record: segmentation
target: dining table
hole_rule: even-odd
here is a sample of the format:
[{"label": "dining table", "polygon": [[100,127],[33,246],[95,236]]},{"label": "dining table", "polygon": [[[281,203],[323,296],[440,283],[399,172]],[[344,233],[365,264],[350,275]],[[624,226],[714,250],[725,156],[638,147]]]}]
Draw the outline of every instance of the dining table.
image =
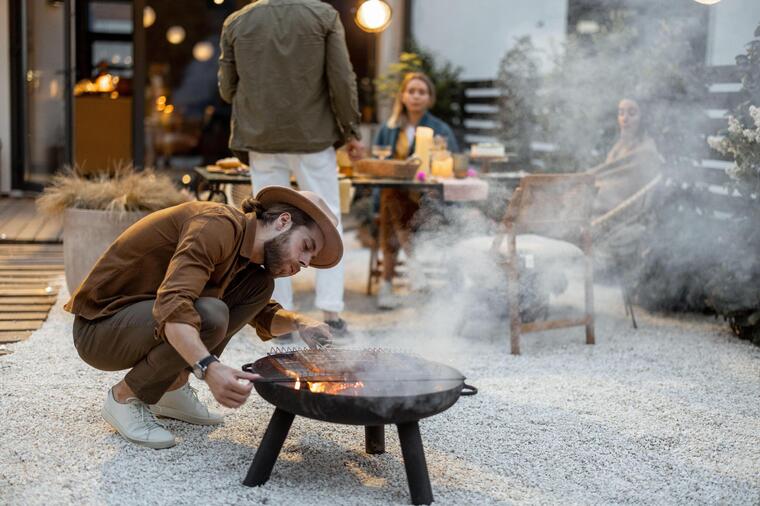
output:
[{"label": "dining table", "polygon": [[[454,205],[465,203],[474,203],[486,201],[488,197],[489,185],[487,181],[474,177],[460,179],[456,178],[430,178],[422,181],[414,179],[380,178],[355,175],[349,178],[353,187],[375,190],[394,189],[409,191],[425,191],[443,204]],[[374,246],[370,248],[369,268],[366,292],[371,295],[373,281],[379,279],[380,275],[379,254],[380,232],[379,227],[375,227],[373,235],[373,242]],[[378,198],[379,202],[378,216],[382,215],[383,200]]]}]

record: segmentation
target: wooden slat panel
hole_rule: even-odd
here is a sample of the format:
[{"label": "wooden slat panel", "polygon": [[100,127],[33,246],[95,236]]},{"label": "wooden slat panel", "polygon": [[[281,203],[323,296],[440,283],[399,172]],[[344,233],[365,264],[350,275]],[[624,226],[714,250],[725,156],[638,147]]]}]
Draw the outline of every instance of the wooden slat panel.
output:
[{"label": "wooden slat panel", "polygon": [[0,245],[0,250],[27,251],[62,251],[62,245],[58,244],[36,243],[5,243]]},{"label": "wooden slat panel", "polygon": [[[499,112],[464,112],[464,119],[475,119],[490,120],[494,121],[498,120]],[[468,127],[468,131],[470,130]]]},{"label": "wooden slat panel", "polygon": [[467,128],[468,134],[477,135],[496,136],[499,132],[501,128],[495,127],[491,128]]},{"label": "wooden slat panel", "polygon": [[36,271],[38,272],[43,271],[60,272],[63,268],[62,264],[42,264],[32,265],[16,264],[18,265],[10,264],[0,264],[0,271],[12,271],[16,270],[21,271]]},{"label": "wooden slat panel", "polygon": [[9,343],[16,342],[24,340],[30,336],[34,332],[30,331],[9,331],[5,332],[0,330],[0,343]]},{"label": "wooden slat panel", "polygon": [[24,282],[27,280],[42,279],[49,280],[52,282],[56,282],[63,271],[52,271],[40,273],[35,271],[0,271],[0,276],[4,279],[15,279],[20,282]]},{"label": "wooden slat panel", "polygon": [[[58,244],[20,243],[6,243],[8,242],[0,244],[0,253],[5,254],[33,253],[40,254],[55,254],[62,255],[62,246]],[[34,247],[23,247],[28,245]]]},{"label": "wooden slat panel", "polygon": [[61,242],[63,239],[63,222],[61,217],[55,217],[53,218],[49,218],[45,225],[38,232],[35,238],[36,241],[54,241]]},{"label": "wooden slat panel", "polygon": [[15,214],[13,218],[0,226],[0,234],[5,234],[4,239],[9,239],[17,237],[22,230],[26,227],[29,221],[33,220],[36,214],[36,210],[33,205],[24,205],[20,207],[19,212]]},{"label": "wooden slat panel", "polygon": [[5,304],[54,304],[57,298],[53,296],[37,296],[31,297],[15,296],[11,296],[0,293],[0,305]]},{"label": "wooden slat panel", "polygon": [[32,218],[28,220],[24,227],[19,232],[14,239],[21,241],[32,241],[35,237],[40,229],[46,225],[47,217],[36,211],[36,209]]},{"label": "wooden slat panel", "polygon": [[708,94],[705,99],[704,106],[709,109],[733,109],[743,101],[747,100],[747,96],[741,92],[714,92]]},{"label": "wooden slat panel", "polygon": [[14,321],[18,321],[35,320],[44,321],[47,317],[47,311],[43,312],[15,312],[11,313],[5,312],[0,311],[0,322]]},{"label": "wooden slat panel", "polygon": [[705,68],[706,79],[710,82],[715,83],[735,83],[741,81],[741,74],[738,68],[734,65],[722,65],[720,66],[710,66]]},{"label": "wooden slat panel", "polygon": [[0,197],[0,217],[2,217],[2,214],[5,209],[9,208],[16,199],[9,198],[5,197]]},{"label": "wooden slat panel", "polygon": [[[51,263],[63,264],[63,258],[61,254],[43,253],[30,253],[34,257],[34,261],[26,263],[39,263],[39,261],[43,261]],[[18,260],[19,255],[27,255],[24,253],[12,253],[4,254],[0,253],[0,264],[8,263],[12,264],[25,263],[23,260]]]},{"label": "wooden slat panel", "polygon": [[6,304],[0,303],[0,312],[12,312],[16,313],[31,312],[44,312],[46,315],[52,306],[51,304]]},{"label": "wooden slat panel", "polygon": [[468,96],[465,100],[465,104],[479,104],[498,105],[498,97],[490,96]]},{"label": "wooden slat panel", "polygon": [[42,265],[46,265],[51,268],[62,270],[64,262],[60,257],[54,256],[47,257],[45,256],[41,256],[36,260],[24,260],[17,257],[14,259],[11,257],[0,259],[0,266],[32,265],[38,266]]},{"label": "wooden slat panel", "polygon": [[19,215],[23,214],[25,207],[22,205],[12,205],[3,211],[0,215],[0,239],[12,239],[12,234],[9,234],[6,229],[12,225]]},{"label": "wooden slat panel", "polygon": [[480,81],[472,80],[468,80],[463,82],[465,89],[489,88],[493,88],[496,86],[496,82],[493,80],[478,80]]},{"label": "wooden slat panel", "polygon": [[40,287],[44,288],[48,286],[58,286],[57,280],[49,278],[17,278],[1,277],[0,275],[0,286],[9,287],[13,287],[13,286],[26,288],[31,287]]},{"label": "wooden slat panel", "polygon": [[39,329],[44,322],[43,320],[31,320],[27,321],[0,321],[0,332],[9,331],[17,331],[15,330],[26,331],[24,330],[33,331]]},{"label": "wooden slat panel", "polygon": [[[2,243],[0,247],[0,342],[13,342],[25,339],[45,321],[49,311],[56,299],[60,277],[63,272],[63,259],[61,244],[36,244]],[[4,232],[15,231],[14,240],[33,240],[41,229],[47,227],[47,221],[39,215],[30,213],[34,208],[30,201],[25,203],[14,202],[6,209],[12,212],[4,214],[5,219],[9,213],[15,221],[5,220]],[[17,213],[13,213],[13,209],[23,209]]]},{"label": "wooden slat panel", "polygon": [[4,288],[2,291],[2,296],[38,296],[53,295],[57,294],[57,289],[51,287],[51,290],[47,290],[46,288]]},{"label": "wooden slat panel", "polygon": [[685,167],[687,168],[676,169],[672,170],[668,175],[680,181],[688,182],[692,183],[697,182],[702,182],[710,184],[724,185],[730,183],[730,177],[723,171],[716,169],[704,167]]}]

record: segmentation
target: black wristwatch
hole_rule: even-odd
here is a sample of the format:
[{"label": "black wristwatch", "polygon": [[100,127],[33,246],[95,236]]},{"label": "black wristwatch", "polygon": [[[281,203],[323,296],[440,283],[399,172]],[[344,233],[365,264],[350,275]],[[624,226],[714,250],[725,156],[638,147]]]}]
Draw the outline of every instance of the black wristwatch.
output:
[{"label": "black wristwatch", "polygon": [[200,380],[204,380],[206,375],[207,370],[210,364],[214,362],[219,362],[218,358],[212,354],[200,360],[192,366],[192,371],[195,376]]}]

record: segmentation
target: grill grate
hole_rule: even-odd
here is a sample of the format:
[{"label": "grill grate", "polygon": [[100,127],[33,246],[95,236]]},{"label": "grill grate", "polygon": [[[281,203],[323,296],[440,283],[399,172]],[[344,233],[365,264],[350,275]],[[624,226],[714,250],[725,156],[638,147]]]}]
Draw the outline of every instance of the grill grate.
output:
[{"label": "grill grate", "polygon": [[348,381],[357,376],[375,372],[378,376],[391,371],[394,376],[401,375],[405,376],[412,375],[416,372],[416,360],[409,360],[409,354],[403,355],[399,352],[380,348],[352,349],[320,349],[316,350],[307,348],[273,348],[269,355],[278,370],[289,377],[304,379],[311,379],[340,378]]}]

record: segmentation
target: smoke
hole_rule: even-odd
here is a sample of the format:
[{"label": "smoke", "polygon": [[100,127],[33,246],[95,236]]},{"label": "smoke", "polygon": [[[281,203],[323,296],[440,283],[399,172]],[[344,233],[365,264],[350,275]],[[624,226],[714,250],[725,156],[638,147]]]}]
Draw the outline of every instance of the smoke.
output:
[{"label": "smoke", "polygon": [[735,187],[718,170],[713,177],[703,176],[702,159],[712,158],[704,137],[711,133],[708,122],[710,77],[704,69],[707,28],[701,7],[652,2],[637,10],[610,10],[612,15],[600,20],[601,29],[593,35],[570,35],[566,44],[551,56],[555,66],[544,75],[537,75],[537,50],[528,39],[520,39],[502,61],[499,75],[500,89],[509,100],[501,104],[502,141],[525,147],[526,142],[548,146],[548,151],[522,155],[522,166],[532,165],[536,171],[584,171],[603,161],[617,136],[616,107],[621,98],[635,98],[641,107],[642,123],[664,160],[662,184],[648,198],[648,210],[615,231],[616,239],[634,245],[635,254],[625,259],[627,289],[635,291],[639,302],[651,310],[715,311],[732,319],[737,314],[747,322],[760,321],[760,291],[753,282],[760,274],[760,262],[755,260],[758,243],[756,198],[749,190]]},{"label": "smoke", "polygon": [[[601,23],[601,31],[592,35],[573,35],[550,58],[555,65],[546,73],[538,75],[537,49],[523,38],[504,59],[498,73],[503,93],[514,100],[502,102],[503,141],[515,147],[543,144],[549,151],[524,154],[521,167],[540,172],[574,172],[587,170],[602,162],[617,138],[617,103],[623,98],[635,98],[641,107],[642,124],[662,158],[663,182],[638,204],[639,210],[614,229],[615,241],[629,245],[631,254],[618,258],[606,281],[621,282],[621,270],[628,274],[622,281],[650,309],[706,309],[730,298],[731,309],[760,307],[760,296],[749,280],[760,274],[752,252],[758,242],[749,227],[757,213],[716,211],[719,207],[704,204],[716,195],[715,188],[691,184],[685,193],[681,181],[709,155],[705,141],[708,84],[704,70],[707,29],[698,7],[686,8],[677,16],[663,3],[652,2],[635,16],[617,13]],[[455,359],[468,340],[504,340],[508,334],[507,280],[501,258],[488,252],[503,207],[486,207],[481,215],[457,208],[447,210],[448,225],[416,234],[413,265],[436,265],[427,299],[410,293],[405,302],[415,307],[413,316],[397,323],[397,332],[404,336],[404,341],[424,355]],[[582,308],[582,290],[567,286],[582,273],[579,252],[567,244],[536,237],[524,237],[517,241],[523,267],[521,311],[525,320],[540,319],[570,309],[554,305],[559,294],[575,309]],[[739,276],[732,276],[723,260],[729,247],[734,264],[748,263]],[[607,253],[604,237],[598,237],[597,260]],[[722,276],[706,275],[723,264]],[[642,165],[642,172],[652,171],[652,166]]]},{"label": "smoke", "polygon": [[[353,331],[353,346],[394,348],[462,368],[474,352],[473,343],[505,346],[509,339],[506,258],[506,241],[502,241],[498,254],[491,251],[493,240],[502,230],[499,220],[491,219],[491,214],[503,215],[509,192],[494,185],[494,194],[488,202],[475,202],[462,205],[442,205],[429,202],[443,218],[442,223],[434,227],[423,227],[414,235],[412,258],[404,259],[406,274],[395,286],[402,308],[378,315],[377,329]],[[572,311],[577,317],[577,310],[583,307],[583,292],[568,288],[571,279],[579,279],[584,269],[579,247],[562,241],[533,235],[518,238],[518,247],[521,257],[520,297],[521,317],[527,322]],[[425,290],[415,291],[407,284],[410,269],[419,269],[425,281]],[[555,304],[556,296],[566,294],[561,308]],[[493,203],[497,199],[503,199],[500,206]]]},{"label": "smoke", "polygon": [[508,97],[501,105],[502,140],[508,144],[543,143],[548,151],[534,153],[532,162],[542,171],[583,171],[603,161],[617,134],[616,111],[619,100],[627,97],[636,99],[642,108],[648,133],[654,138],[661,153],[670,161],[698,160],[706,151],[702,135],[707,117],[702,110],[707,89],[703,69],[704,57],[694,48],[708,36],[698,17],[664,19],[658,9],[668,9],[652,5],[640,17],[609,18],[599,32],[591,35],[571,34],[565,44],[547,56],[555,65],[547,72],[538,76],[542,54],[524,37],[504,56],[499,69],[499,86],[503,96]]}]

